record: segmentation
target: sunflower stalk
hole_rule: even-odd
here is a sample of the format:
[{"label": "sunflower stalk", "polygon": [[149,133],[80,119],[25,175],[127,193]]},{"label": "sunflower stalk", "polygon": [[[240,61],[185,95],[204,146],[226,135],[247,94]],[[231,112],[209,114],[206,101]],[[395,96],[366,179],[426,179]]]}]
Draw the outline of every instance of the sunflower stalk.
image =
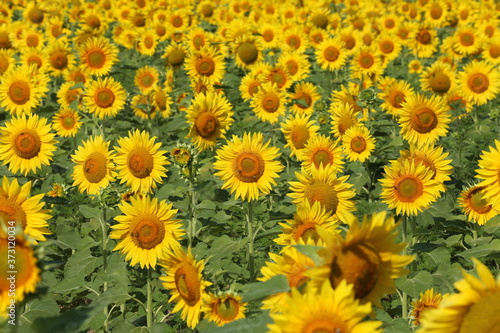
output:
[{"label": "sunflower stalk", "polygon": [[152,278],[152,272],[153,268],[149,267],[147,270],[147,300],[146,309],[147,327],[150,328],[153,326],[153,315],[152,296],[152,284],[151,286]]},{"label": "sunflower stalk", "polygon": [[189,194],[190,202],[189,200],[190,210],[191,215],[188,224],[188,242],[189,248],[193,248],[192,247],[193,240],[196,235],[196,225],[197,221],[196,206],[196,194],[194,191],[194,167],[192,162],[188,165],[189,175]]},{"label": "sunflower stalk", "polygon": [[[410,218],[406,215],[404,215],[402,221],[401,226],[402,224],[402,241],[403,243],[407,243],[405,249],[404,247],[402,255],[408,255],[408,250],[411,245],[409,241],[407,244],[408,239],[411,239],[410,235],[408,235],[408,222],[412,223],[411,227],[413,231],[414,225],[414,221],[409,222]],[[402,317],[404,320],[408,320],[408,297],[407,293],[403,291],[401,295],[402,311]]]},{"label": "sunflower stalk", "polygon": [[[108,256],[107,249],[108,233],[106,219],[106,206],[103,200],[102,195],[100,195],[100,199],[102,211],[102,216],[100,220],[102,231],[102,242],[103,264],[103,275],[104,279],[103,286],[103,293],[107,291],[108,287],[107,274]],[[108,330],[108,308],[107,306],[103,310],[106,318],[103,324],[103,328],[106,333]]]},{"label": "sunflower stalk", "polygon": [[248,203],[247,210],[247,229],[249,240],[249,262],[248,267],[250,276],[249,281],[250,279],[250,283],[255,282],[255,273],[254,250],[254,241],[253,218],[253,201],[249,201]]}]

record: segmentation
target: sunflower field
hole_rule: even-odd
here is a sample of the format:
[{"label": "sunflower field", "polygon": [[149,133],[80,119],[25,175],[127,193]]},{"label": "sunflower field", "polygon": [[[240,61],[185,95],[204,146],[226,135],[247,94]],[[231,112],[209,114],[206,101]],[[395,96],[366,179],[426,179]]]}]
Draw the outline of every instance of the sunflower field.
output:
[{"label": "sunflower field", "polygon": [[1,0],[0,13],[0,331],[26,333],[168,332],[251,333],[410,333],[500,333],[500,4],[494,0],[67,0]]}]

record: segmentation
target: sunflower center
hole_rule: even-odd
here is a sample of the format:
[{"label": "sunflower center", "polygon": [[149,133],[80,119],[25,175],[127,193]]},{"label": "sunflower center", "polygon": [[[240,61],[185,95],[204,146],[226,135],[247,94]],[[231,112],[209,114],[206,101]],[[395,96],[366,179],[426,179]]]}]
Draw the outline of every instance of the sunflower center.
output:
[{"label": "sunflower center", "polygon": [[449,89],[451,85],[451,81],[449,77],[449,76],[442,72],[438,72],[431,74],[429,78],[429,84],[432,90],[436,92],[441,94],[446,93]]},{"label": "sunflower center", "polygon": [[154,39],[150,36],[146,36],[143,41],[143,43],[146,49],[151,49],[154,45]]},{"label": "sunflower center", "polygon": [[213,14],[213,10],[214,10],[211,4],[204,4],[201,9],[201,13],[202,13],[204,17],[211,17]]},{"label": "sunflower center", "polygon": [[9,90],[8,93],[12,102],[18,105],[23,105],[28,101],[30,100],[30,87],[27,82],[19,80],[13,83],[9,86]]},{"label": "sunflower center", "polygon": [[166,33],[167,32],[165,27],[161,24],[157,24],[155,27],[155,32],[159,37],[163,37]]},{"label": "sunflower center", "polygon": [[176,28],[177,28],[181,27],[183,23],[183,19],[179,16],[174,16],[171,20],[172,25]]},{"label": "sunflower center", "polygon": [[228,297],[222,302],[218,302],[215,306],[215,311],[217,314],[217,316],[225,321],[232,321],[238,315],[239,311],[239,306],[238,302],[234,299],[230,297]]},{"label": "sunflower center", "polygon": [[98,183],[106,177],[107,171],[107,160],[105,155],[100,152],[93,152],[88,156],[83,165],[84,173],[85,178],[91,183]]},{"label": "sunflower center", "polygon": [[[7,260],[3,260],[0,266],[0,290],[5,291],[10,290],[10,281],[7,279],[11,276],[6,272],[14,270],[16,271],[16,280],[15,280],[17,288],[25,287],[28,288],[32,287],[34,290],[34,285],[28,285],[28,283],[32,277],[37,272],[34,272],[36,265],[31,249],[17,239],[16,238],[15,260],[14,258],[15,265],[15,269],[10,269],[7,265]],[[0,241],[0,250],[3,253],[8,253],[7,238],[2,238]]]},{"label": "sunflower center", "polygon": [[300,239],[306,240],[311,239],[315,241],[319,239],[318,234],[316,230],[316,223],[308,222],[306,223],[301,224],[294,230],[293,237],[296,242]]},{"label": "sunflower center", "polygon": [[248,65],[256,61],[258,57],[258,52],[257,48],[253,43],[245,42],[238,46],[237,53],[241,61]]},{"label": "sunflower center", "polygon": [[339,50],[336,47],[330,46],[326,48],[323,53],[325,59],[330,62],[334,62],[338,59],[340,54]]},{"label": "sunflower center", "polygon": [[42,143],[38,134],[34,131],[25,131],[27,132],[22,132],[15,137],[13,148],[17,156],[18,156],[24,159],[30,159],[37,156],[40,152]]},{"label": "sunflower center", "polygon": [[265,163],[261,156],[256,154],[252,152],[243,152],[236,157],[233,168],[235,171],[235,176],[240,180],[247,183],[257,182],[261,177],[264,173],[265,169]]},{"label": "sunflower center", "polygon": [[76,123],[76,120],[71,116],[66,116],[61,119],[61,126],[67,130],[69,130],[73,129]]},{"label": "sunflower center", "polygon": [[468,311],[464,316],[461,324],[459,333],[473,332],[478,333],[500,333],[500,316],[497,315],[500,311],[500,302],[497,301],[500,297],[500,290],[495,291],[480,297],[476,304],[471,305]]},{"label": "sunflower center", "polygon": [[419,31],[416,38],[418,42],[422,44],[427,45],[431,43],[432,39],[430,32],[427,30],[423,30]]},{"label": "sunflower center", "polygon": [[330,185],[326,183],[319,181],[314,181],[313,183],[307,186],[304,192],[304,197],[308,200],[311,205],[315,202],[320,202],[323,206],[327,212],[331,212],[332,215],[336,213],[339,202],[337,193],[334,188]]},{"label": "sunflower center", "polygon": [[94,100],[96,105],[101,108],[107,108],[112,106],[115,100],[115,96],[112,90],[108,88],[102,87],[104,88],[98,88],[94,95]]},{"label": "sunflower center", "polygon": [[322,163],[324,165],[322,166],[326,166],[328,164],[332,164],[333,162],[333,155],[329,150],[323,149],[318,149],[312,154],[311,159],[314,164],[318,169]]},{"label": "sunflower center", "polygon": [[362,54],[359,59],[359,63],[360,67],[367,69],[372,67],[374,65],[375,61],[374,57],[370,54]]},{"label": "sunflower center", "polygon": [[206,138],[212,136],[217,129],[219,124],[217,119],[212,113],[208,112],[202,112],[196,119],[195,124],[198,134],[204,138]]},{"label": "sunflower center", "polygon": [[433,4],[430,9],[430,15],[432,18],[432,19],[436,20],[440,19],[443,13],[442,7],[438,5],[440,4]]},{"label": "sunflower center", "polygon": [[388,98],[390,104],[394,107],[399,109],[402,108],[402,103],[405,102],[406,98],[406,97],[403,92],[398,91],[394,91],[392,92],[391,92]]},{"label": "sunflower center", "polygon": [[155,81],[154,76],[148,73],[146,74],[144,74],[140,79],[141,86],[144,88],[149,88],[153,85]]},{"label": "sunflower center", "polygon": [[0,196],[0,216],[4,222],[5,225],[7,225],[7,222],[14,221],[21,224],[22,227],[25,228],[27,223],[27,219],[26,214],[23,208],[19,204],[4,196]]},{"label": "sunflower center", "polygon": [[394,48],[394,43],[392,41],[386,40],[381,43],[381,48],[382,52],[386,53],[387,54],[393,52]]},{"label": "sunflower center", "polygon": [[328,23],[328,19],[325,15],[320,13],[321,14],[316,14],[312,19],[312,23],[317,27],[324,29],[327,27]]},{"label": "sunflower center", "polygon": [[134,147],[129,153],[127,157],[127,163],[129,170],[132,174],[134,176],[138,178],[145,178],[149,176],[153,170],[154,166],[154,161],[153,157],[149,151],[149,150],[144,147]]},{"label": "sunflower center", "polygon": [[[41,58],[35,55],[30,57],[27,60],[27,62],[29,65],[36,64],[37,69],[40,69],[42,65],[42,61]],[[0,75],[2,73],[1,69],[0,71]]]},{"label": "sunflower center", "polygon": [[93,50],[87,54],[87,63],[89,67],[94,68],[101,68],[105,65],[106,61],[106,55],[100,50]]},{"label": "sunflower center", "polygon": [[303,149],[308,140],[310,136],[309,130],[304,126],[297,126],[291,129],[291,141],[295,148],[298,149]]},{"label": "sunflower center", "polygon": [[282,71],[279,70],[271,74],[270,81],[273,83],[277,84],[278,88],[282,88],[287,82],[287,74]]},{"label": "sunflower center", "polygon": [[101,22],[100,18],[96,15],[90,15],[86,17],[85,22],[86,24],[92,28],[98,29],[100,27],[101,23]]},{"label": "sunflower center", "polygon": [[[9,59],[9,58],[1,54],[0,55],[0,75],[1,75],[6,72],[10,64]],[[29,59],[28,62],[30,64],[31,64]]]},{"label": "sunflower center", "polygon": [[411,120],[410,120],[412,128],[416,131],[420,133],[428,133],[434,129],[437,125],[438,121],[437,117],[433,110],[424,107],[415,111],[411,115]]},{"label": "sunflower center", "polygon": [[261,84],[260,81],[253,81],[248,87],[248,91],[249,95],[253,97],[255,93],[257,93]]},{"label": "sunflower center", "polygon": [[39,43],[39,39],[38,36],[34,35],[29,35],[26,39],[26,45],[29,47],[37,47]]},{"label": "sunflower center", "polygon": [[138,218],[138,221],[132,226],[130,230],[130,234],[134,243],[140,248],[150,250],[161,244],[164,239],[165,235],[165,231],[164,224],[156,217],[151,215],[146,215]]},{"label": "sunflower center", "polygon": [[460,41],[461,45],[466,46],[470,46],[474,44],[475,39],[473,34],[468,32],[467,32],[460,34]]},{"label": "sunflower center", "polygon": [[37,7],[35,7],[31,9],[28,15],[28,16],[31,21],[32,22],[38,24],[42,22],[44,18],[44,14],[42,10],[41,10]]},{"label": "sunflower center", "polygon": [[66,52],[59,50],[57,50],[51,54],[50,59],[51,65],[56,69],[61,70],[67,67],[68,63]]},{"label": "sunflower center", "polygon": [[11,48],[11,42],[8,34],[9,33],[1,31],[3,32],[0,32],[0,48],[4,48],[7,49]]},{"label": "sunflower center", "polygon": [[339,255],[334,260],[331,266],[330,281],[333,287],[337,287],[344,278],[348,284],[351,283],[354,285],[355,299],[361,299],[367,296],[375,286],[378,280],[380,268],[382,261],[378,253],[368,244],[353,244],[343,249]]},{"label": "sunflower center", "polygon": [[273,113],[277,111],[280,105],[280,100],[278,96],[274,93],[272,92],[267,92],[262,98],[262,106],[264,110],[265,111],[269,113]]},{"label": "sunflower center", "polygon": [[351,141],[350,146],[353,151],[359,154],[365,151],[367,146],[366,141],[362,136],[355,136]]},{"label": "sunflower center", "polygon": [[274,32],[272,30],[268,29],[267,29],[263,32],[262,36],[265,41],[269,43],[270,42],[274,40]]},{"label": "sunflower center", "polygon": [[354,37],[350,36],[345,36],[341,38],[343,39],[341,40],[345,43],[345,47],[349,50],[353,49],[355,47],[356,43],[356,41]]},{"label": "sunflower center", "polygon": [[296,106],[302,109],[306,109],[310,107],[312,103],[312,99],[310,95],[305,93],[301,92],[299,96],[297,96],[297,100],[302,102],[304,103],[295,103]]},{"label": "sunflower center", "polygon": [[486,91],[489,87],[489,80],[487,75],[480,73],[474,73],[469,77],[468,82],[468,87],[475,93],[480,94]]},{"label": "sunflower center", "polygon": [[311,39],[317,44],[319,44],[324,40],[323,35],[322,33],[316,33],[311,36]]},{"label": "sunflower center", "polygon": [[413,202],[420,197],[423,193],[423,185],[420,179],[414,176],[409,175],[401,178],[396,181],[394,185],[395,193],[399,201],[404,202]]},{"label": "sunflower center", "polygon": [[487,26],[484,30],[485,35],[490,38],[492,37],[495,32],[495,27],[494,27],[490,25],[491,26]]},{"label": "sunflower center", "polygon": [[484,214],[488,213],[491,210],[492,206],[491,204],[490,206],[484,198],[482,193],[481,192],[482,188],[478,188],[471,193],[467,201],[468,201],[469,205],[476,213],[480,214]]},{"label": "sunflower center", "polygon": [[395,21],[393,19],[389,18],[390,19],[386,19],[384,23],[385,23],[385,27],[388,29],[391,29],[395,27]]},{"label": "sunflower center", "polygon": [[188,306],[193,306],[198,303],[201,298],[201,291],[200,293],[201,285],[197,271],[191,264],[185,263],[175,271],[175,284],[178,291],[180,295]]},{"label": "sunflower center", "polygon": [[199,59],[198,59],[195,66],[197,71],[201,75],[209,76],[213,74],[215,70],[215,62],[210,58],[203,57]]},{"label": "sunflower center", "polygon": [[296,49],[300,48],[301,44],[301,40],[299,36],[295,35],[290,35],[286,40],[286,42],[291,48]]},{"label": "sunflower center", "polygon": [[491,45],[489,48],[489,54],[491,58],[496,59],[500,57],[500,45]]},{"label": "sunflower center", "polygon": [[169,64],[173,66],[179,66],[183,63],[185,55],[184,51],[179,49],[174,49],[170,54],[168,58]]},{"label": "sunflower center", "polygon": [[328,314],[328,317],[324,317],[320,314],[317,314],[312,320],[306,323],[303,327],[301,331],[303,333],[331,333],[350,332],[347,323],[336,315],[334,314]]},{"label": "sunflower center", "polygon": [[299,66],[298,63],[294,60],[288,60],[285,65],[287,70],[291,76],[293,76],[297,74],[299,70]]}]

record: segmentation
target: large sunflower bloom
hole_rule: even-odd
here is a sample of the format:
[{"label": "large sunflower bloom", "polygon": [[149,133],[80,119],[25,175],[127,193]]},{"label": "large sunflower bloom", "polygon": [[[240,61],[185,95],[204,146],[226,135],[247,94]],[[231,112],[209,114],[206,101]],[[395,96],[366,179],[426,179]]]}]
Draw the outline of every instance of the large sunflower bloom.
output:
[{"label": "large sunflower bloom", "polygon": [[496,205],[500,202],[500,141],[495,139],[495,147],[490,145],[490,152],[482,151],[482,154],[478,163],[479,169],[475,170],[477,174],[476,177],[483,180],[477,185],[484,186],[483,195],[491,204]]},{"label": "large sunflower bloom", "polygon": [[249,134],[244,132],[243,139],[233,136],[232,140],[228,144],[217,150],[216,161],[213,166],[218,171],[214,174],[220,177],[225,182],[221,189],[230,188],[230,192],[235,194],[236,199],[240,197],[244,200],[251,201],[257,199],[261,192],[266,194],[271,191],[272,185],[276,185],[275,179],[284,167],[279,161],[275,160],[279,155],[278,148],[273,147],[269,147],[270,140],[266,143],[263,142],[263,135],[260,133]]},{"label": "large sunflower bloom", "polygon": [[346,156],[349,161],[358,161],[363,162],[370,157],[371,153],[375,150],[375,143],[376,141],[374,137],[372,137],[368,129],[363,125],[355,125],[357,126],[352,126],[346,131],[342,137],[342,147]]},{"label": "large sunflower bloom", "polygon": [[87,141],[83,142],[83,146],[79,146],[72,157],[73,162],[76,164],[73,170],[72,177],[74,180],[73,186],[78,186],[78,190],[83,193],[84,191],[91,195],[99,194],[100,190],[107,187],[110,182],[114,181],[116,174],[114,171],[114,164],[112,161],[112,155],[109,151],[109,142],[106,142],[102,136],[97,136]]},{"label": "large sunflower bloom", "polygon": [[59,136],[64,137],[74,137],[78,133],[79,129],[82,125],[81,119],[76,111],[68,107],[62,107],[58,112],[54,114],[52,124],[53,128]]},{"label": "large sunflower bloom", "polygon": [[102,36],[98,36],[94,37],[90,37],[79,49],[82,66],[89,74],[99,76],[107,75],[110,71],[112,66],[118,59],[118,48],[111,43],[108,39]]},{"label": "large sunflower bloom", "polygon": [[177,211],[176,209],[172,209],[172,205],[163,200],[159,202],[157,198],[150,199],[148,195],[143,197],[131,197],[131,204],[124,201],[118,206],[123,214],[114,218],[119,223],[114,225],[113,224],[110,238],[120,240],[113,250],[118,251],[126,255],[126,261],[130,260],[130,266],[140,264],[141,268],[155,268],[157,261],[164,257],[169,248],[180,246],[179,241],[185,233],[179,220],[173,218]]},{"label": "large sunflower bloom", "polygon": [[493,65],[485,61],[476,61],[474,60],[464,66],[463,71],[458,74],[458,87],[468,101],[477,105],[482,105],[495,98],[499,91],[499,85],[500,75],[498,69]]},{"label": "large sunflower bloom", "polygon": [[[0,223],[4,224],[6,227],[11,226],[11,221],[14,221],[16,225],[22,227],[24,234],[36,241],[45,241],[45,235],[52,233],[47,229],[48,225],[47,221],[52,217],[48,214],[49,210],[43,209],[44,203],[40,201],[44,197],[44,193],[29,197],[31,189],[31,182],[28,182],[21,187],[16,178],[11,182],[4,176],[2,180],[0,191]],[[0,227],[0,236],[6,235],[2,226]]]},{"label": "large sunflower bloom", "polygon": [[222,79],[225,73],[225,65],[223,56],[218,53],[216,49],[209,45],[206,45],[199,50],[201,51],[194,51],[185,63],[185,68],[189,76],[193,79],[199,76],[206,77],[211,84],[219,83]]},{"label": "large sunflower bloom", "polygon": [[287,94],[278,88],[276,84],[269,82],[262,84],[252,98],[250,104],[257,117],[263,121],[267,121],[273,124],[278,122],[280,116],[284,115],[286,110],[285,105],[287,101]]},{"label": "large sunflower bloom", "polygon": [[122,110],[126,101],[126,92],[121,84],[113,79],[112,77],[105,77],[89,82],[83,100],[85,105],[91,113],[95,114],[98,118],[103,119],[108,116],[112,117]]},{"label": "large sunflower bloom", "polygon": [[312,168],[319,168],[322,164],[325,168],[328,164],[334,172],[341,172],[344,164],[342,150],[341,146],[339,145],[339,141],[334,141],[327,136],[323,135],[315,135],[307,141],[304,147],[297,155],[298,159],[302,161],[302,165],[308,172]]},{"label": "large sunflower bloom", "polygon": [[151,137],[146,131],[140,132],[138,129],[133,132],[129,132],[128,137],[118,139],[118,143],[119,147],[115,147],[117,154],[114,160],[118,174],[121,183],[125,183],[132,188],[132,191],[145,193],[150,192],[156,187],[156,183],[161,183],[162,177],[166,177],[166,170],[165,166],[169,163],[165,155],[166,151],[160,150],[161,142],[155,143],[156,137]]},{"label": "large sunflower bloom", "polygon": [[495,278],[492,273],[484,264],[473,258],[479,278],[463,271],[464,278],[454,284],[459,293],[449,295],[442,301],[437,309],[432,309],[425,312],[420,320],[422,328],[416,332],[421,333],[458,333],[463,332],[486,333],[495,333],[499,332],[500,324],[500,316],[497,315],[500,311],[500,274]]},{"label": "large sunflower bloom", "polygon": [[207,299],[207,294],[204,289],[212,284],[208,281],[203,280],[202,273],[204,266],[203,260],[196,262],[189,248],[187,253],[186,253],[179,245],[170,250],[168,250],[164,260],[160,262],[168,275],[160,277],[163,282],[164,288],[170,291],[171,296],[168,302],[174,302],[175,306],[172,312],[175,313],[181,311],[181,318],[186,321],[188,327],[193,328],[198,324],[202,307],[205,299]]},{"label": "large sunflower bloom", "polygon": [[9,164],[9,170],[14,173],[20,172],[26,175],[30,172],[35,172],[43,165],[49,165],[56,147],[55,145],[54,134],[50,133],[51,127],[45,118],[39,118],[37,114],[33,114],[29,116],[23,115],[19,118],[13,118],[9,121],[5,123],[5,127],[0,128],[0,159],[3,160],[3,164]]},{"label": "large sunflower bloom", "polygon": [[319,128],[315,121],[310,120],[310,115],[303,114],[303,115],[297,114],[299,115],[292,116],[282,123],[281,130],[285,137],[287,143],[286,143],[285,147],[290,147],[291,152],[289,156],[296,156],[305,146],[308,141],[311,137],[315,136]]}]

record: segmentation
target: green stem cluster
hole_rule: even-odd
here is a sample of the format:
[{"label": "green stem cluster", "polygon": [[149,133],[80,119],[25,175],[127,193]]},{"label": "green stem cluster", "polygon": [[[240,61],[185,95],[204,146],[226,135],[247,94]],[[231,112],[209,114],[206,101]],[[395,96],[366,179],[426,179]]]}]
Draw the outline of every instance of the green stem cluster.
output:
[{"label": "green stem cluster", "polygon": [[188,169],[189,173],[189,201],[190,213],[191,215],[188,221],[188,232],[187,230],[188,238],[188,245],[191,249],[193,242],[194,238],[196,235],[196,225],[197,221],[196,206],[197,205],[196,198],[196,194],[194,190],[194,171],[193,164],[189,163]]},{"label": "green stem cluster", "polygon": [[249,239],[249,248],[248,252],[249,256],[249,262],[248,267],[250,276],[249,280],[251,283],[256,281],[255,280],[255,276],[254,241],[253,218],[253,201],[249,201],[248,203],[247,216],[246,214],[247,220],[247,231]]}]

